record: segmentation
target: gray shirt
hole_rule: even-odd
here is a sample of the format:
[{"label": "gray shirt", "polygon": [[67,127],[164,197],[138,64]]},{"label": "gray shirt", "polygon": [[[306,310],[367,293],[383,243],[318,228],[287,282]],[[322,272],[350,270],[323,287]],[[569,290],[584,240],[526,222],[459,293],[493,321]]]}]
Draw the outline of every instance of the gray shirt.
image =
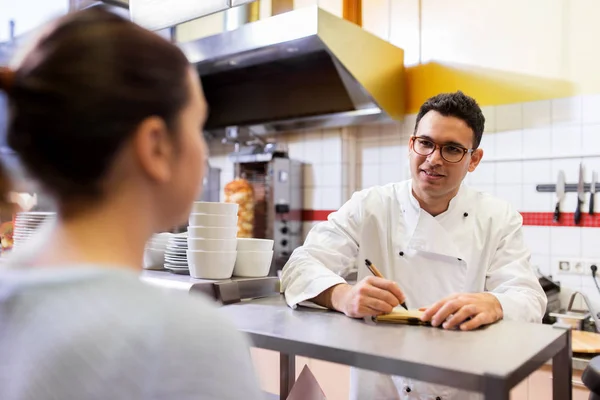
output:
[{"label": "gray shirt", "polygon": [[91,266],[65,269],[0,269],[0,400],[75,399],[243,399],[252,400],[262,398],[252,364],[247,339],[222,317],[208,299],[177,292],[169,293],[141,282],[135,272]]}]

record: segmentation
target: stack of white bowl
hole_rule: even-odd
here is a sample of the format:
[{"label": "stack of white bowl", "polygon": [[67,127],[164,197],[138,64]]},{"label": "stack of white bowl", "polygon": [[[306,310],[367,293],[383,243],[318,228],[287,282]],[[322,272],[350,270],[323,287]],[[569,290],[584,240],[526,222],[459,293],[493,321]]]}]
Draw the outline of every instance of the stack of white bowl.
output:
[{"label": "stack of white bowl", "polygon": [[231,278],[236,261],[237,253],[237,238],[238,204],[234,203],[204,202],[195,202],[191,213],[189,217],[187,258],[190,276],[199,279],[227,279]]},{"label": "stack of white bowl", "polygon": [[268,275],[271,265],[274,251],[273,250],[274,240],[268,239],[242,238],[237,238],[237,257],[233,273],[234,276],[243,277],[264,277]]}]

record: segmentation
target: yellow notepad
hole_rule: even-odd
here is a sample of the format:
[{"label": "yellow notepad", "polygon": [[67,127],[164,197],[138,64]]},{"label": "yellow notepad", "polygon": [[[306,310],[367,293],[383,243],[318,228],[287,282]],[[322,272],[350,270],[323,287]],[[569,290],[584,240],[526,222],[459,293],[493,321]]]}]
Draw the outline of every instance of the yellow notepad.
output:
[{"label": "yellow notepad", "polygon": [[374,317],[374,321],[384,323],[404,324],[415,325],[424,325],[429,326],[432,324],[429,322],[424,322],[420,319],[424,311],[414,310],[406,310],[402,307],[398,306],[390,313]]}]

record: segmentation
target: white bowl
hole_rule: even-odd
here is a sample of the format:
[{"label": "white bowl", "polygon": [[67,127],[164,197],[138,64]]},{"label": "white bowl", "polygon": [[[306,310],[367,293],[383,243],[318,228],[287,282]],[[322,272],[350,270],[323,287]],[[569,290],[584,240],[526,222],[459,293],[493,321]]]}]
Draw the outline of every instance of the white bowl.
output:
[{"label": "white bowl", "polygon": [[237,234],[237,226],[229,227],[214,227],[192,226],[188,226],[188,238],[222,239],[232,239],[236,238]]},{"label": "white bowl", "polygon": [[241,277],[263,277],[267,276],[270,270],[270,269],[274,251],[238,251],[237,257],[234,268],[233,275]]},{"label": "white bowl", "polygon": [[189,226],[227,227],[237,226],[238,218],[237,214],[235,215],[204,214],[202,213],[191,213],[188,220]]},{"label": "white bowl", "polygon": [[237,203],[213,202],[194,202],[192,209],[192,213],[218,214],[219,215],[237,215],[239,207]]},{"label": "white bowl", "polygon": [[237,238],[237,251],[268,251],[273,249],[274,240],[268,239],[246,238]]},{"label": "white bowl", "polygon": [[188,238],[187,242],[188,244],[188,249],[194,251],[235,251],[237,244],[237,239],[215,239],[193,238]]},{"label": "white bowl", "polygon": [[236,251],[220,252],[222,251],[189,251],[188,249],[187,254],[188,265],[191,277],[199,279],[230,279],[235,265],[237,253]]}]

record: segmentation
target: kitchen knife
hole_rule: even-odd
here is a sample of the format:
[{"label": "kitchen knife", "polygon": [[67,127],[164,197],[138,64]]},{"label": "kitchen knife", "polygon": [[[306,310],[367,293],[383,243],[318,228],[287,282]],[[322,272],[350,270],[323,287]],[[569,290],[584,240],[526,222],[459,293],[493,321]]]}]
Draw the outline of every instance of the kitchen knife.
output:
[{"label": "kitchen knife", "polygon": [[556,204],[553,221],[556,223],[559,222],[560,216],[560,205],[565,195],[565,176],[564,171],[560,170],[558,176],[556,186]]},{"label": "kitchen knife", "polygon": [[589,210],[589,214],[593,216],[594,214],[594,201],[596,189],[597,177],[597,172],[593,170],[592,175],[592,180],[590,188],[590,193]]},{"label": "kitchen knife", "polygon": [[574,218],[574,221],[577,226],[581,222],[581,207],[585,199],[584,188],[583,163],[580,163],[579,174],[579,179],[577,189],[577,205]]}]

